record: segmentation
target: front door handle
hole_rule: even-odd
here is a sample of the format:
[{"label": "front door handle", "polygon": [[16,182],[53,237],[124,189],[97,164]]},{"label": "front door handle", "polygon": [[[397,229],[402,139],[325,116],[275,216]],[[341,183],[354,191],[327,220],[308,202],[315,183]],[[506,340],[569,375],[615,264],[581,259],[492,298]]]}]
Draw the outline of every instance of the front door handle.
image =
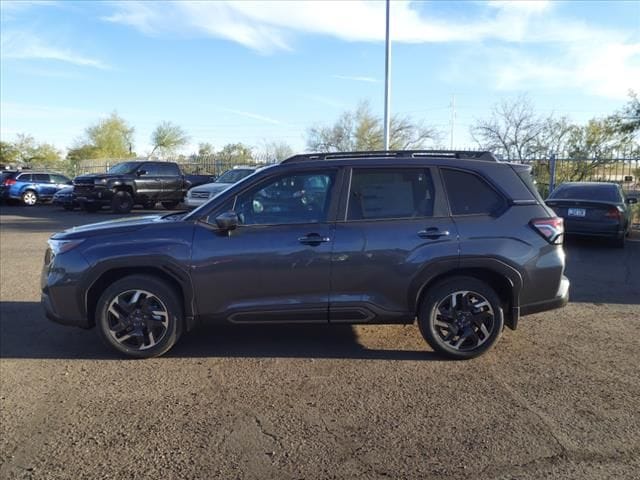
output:
[{"label": "front door handle", "polygon": [[420,238],[435,239],[442,237],[450,236],[450,230],[441,230],[435,227],[432,227],[418,231],[418,235]]},{"label": "front door handle", "polygon": [[298,238],[298,241],[303,244],[315,246],[319,245],[322,243],[326,243],[331,241],[330,237],[324,237],[316,233],[312,233]]}]

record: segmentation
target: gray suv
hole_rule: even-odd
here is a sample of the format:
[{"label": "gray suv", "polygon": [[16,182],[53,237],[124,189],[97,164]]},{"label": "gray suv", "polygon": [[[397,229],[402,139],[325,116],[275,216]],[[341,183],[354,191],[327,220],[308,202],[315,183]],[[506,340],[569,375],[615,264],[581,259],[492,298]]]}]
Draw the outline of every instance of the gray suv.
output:
[{"label": "gray suv", "polygon": [[433,349],[454,359],[471,359],[489,350],[497,342],[505,325],[515,330],[521,316],[565,306],[568,300],[569,280],[564,276],[563,223],[538,195],[526,166],[499,162],[488,152],[398,151],[298,155],[254,173],[190,213],[147,216],[78,227],[51,236],[42,275],[42,302],[48,317],[56,322],[88,328],[95,326],[106,343],[125,355],[148,358],[166,353],[184,332],[205,321],[238,323],[409,324],[417,321],[422,335]]}]

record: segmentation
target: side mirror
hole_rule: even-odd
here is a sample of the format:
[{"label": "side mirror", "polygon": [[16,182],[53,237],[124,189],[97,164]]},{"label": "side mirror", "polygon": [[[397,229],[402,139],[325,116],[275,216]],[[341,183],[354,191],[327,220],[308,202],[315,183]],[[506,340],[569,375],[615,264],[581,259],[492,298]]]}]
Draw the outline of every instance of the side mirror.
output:
[{"label": "side mirror", "polygon": [[142,176],[147,174],[148,172],[147,170],[141,169],[136,172],[137,176]]},{"label": "side mirror", "polygon": [[221,214],[217,216],[215,220],[218,227],[222,230],[226,231],[230,231],[236,228],[238,224],[238,218],[237,214],[233,211],[229,211]]},{"label": "side mirror", "polygon": [[629,204],[636,204],[638,203],[638,199],[634,197],[630,197],[626,199],[626,203]]}]

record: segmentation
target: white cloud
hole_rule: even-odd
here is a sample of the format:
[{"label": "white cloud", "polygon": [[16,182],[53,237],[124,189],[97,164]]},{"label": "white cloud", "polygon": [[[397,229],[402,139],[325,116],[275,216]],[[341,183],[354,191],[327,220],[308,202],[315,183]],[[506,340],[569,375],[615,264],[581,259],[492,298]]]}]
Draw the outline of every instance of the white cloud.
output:
[{"label": "white cloud", "polygon": [[241,116],[261,121],[267,123],[275,125],[284,125],[284,123],[276,119],[255,113],[240,110],[223,108],[221,110]]},{"label": "white cloud", "polygon": [[7,31],[3,31],[1,35],[0,46],[3,59],[38,60],[53,60],[72,64],[80,66],[102,69],[109,69],[110,67],[101,61],[84,55],[65,47],[61,47],[38,37],[38,35],[32,32],[20,31],[13,30]]},{"label": "white cloud", "polygon": [[333,75],[332,77],[337,79],[355,81],[369,83],[377,83],[378,81],[377,79],[373,77],[364,76],[360,76],[338,75]]}]

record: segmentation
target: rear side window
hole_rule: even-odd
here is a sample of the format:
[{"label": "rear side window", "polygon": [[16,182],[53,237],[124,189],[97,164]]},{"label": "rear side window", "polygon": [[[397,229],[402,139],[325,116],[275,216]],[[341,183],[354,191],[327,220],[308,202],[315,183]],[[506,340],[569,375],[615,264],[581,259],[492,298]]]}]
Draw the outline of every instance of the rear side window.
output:
[{"label": "rear side window", "polygon": [[17,177],[16,178],[17,181],[24,182],[31,182],[32,180],[32,174],[22,174]]},{"label": "rear side window", "polygon": [[33,174],[33,181],[36,183],[48,183],[50,182],[50,178],[48,174]]},{"label": "rear side window", "polygon": [[431,174],[428,169],[418,169],[414,168],[394,169],[353,169],[347,215],[347,220],[366,220],[429,217],[433,216],[435,195]]},{"label": "rear side window", "polygon": [[177,164],[168,163],[166,164],[157,164],[158,172],[158,176],[178,176],[181,174]]},{"label": "rear side window", "polygon": [[449,169],[442,169],[442,175],[446,188],[452,215],[492,214],[499,210],[504,204],[504,200],[488,183],[478,176],[469,172]]}]

